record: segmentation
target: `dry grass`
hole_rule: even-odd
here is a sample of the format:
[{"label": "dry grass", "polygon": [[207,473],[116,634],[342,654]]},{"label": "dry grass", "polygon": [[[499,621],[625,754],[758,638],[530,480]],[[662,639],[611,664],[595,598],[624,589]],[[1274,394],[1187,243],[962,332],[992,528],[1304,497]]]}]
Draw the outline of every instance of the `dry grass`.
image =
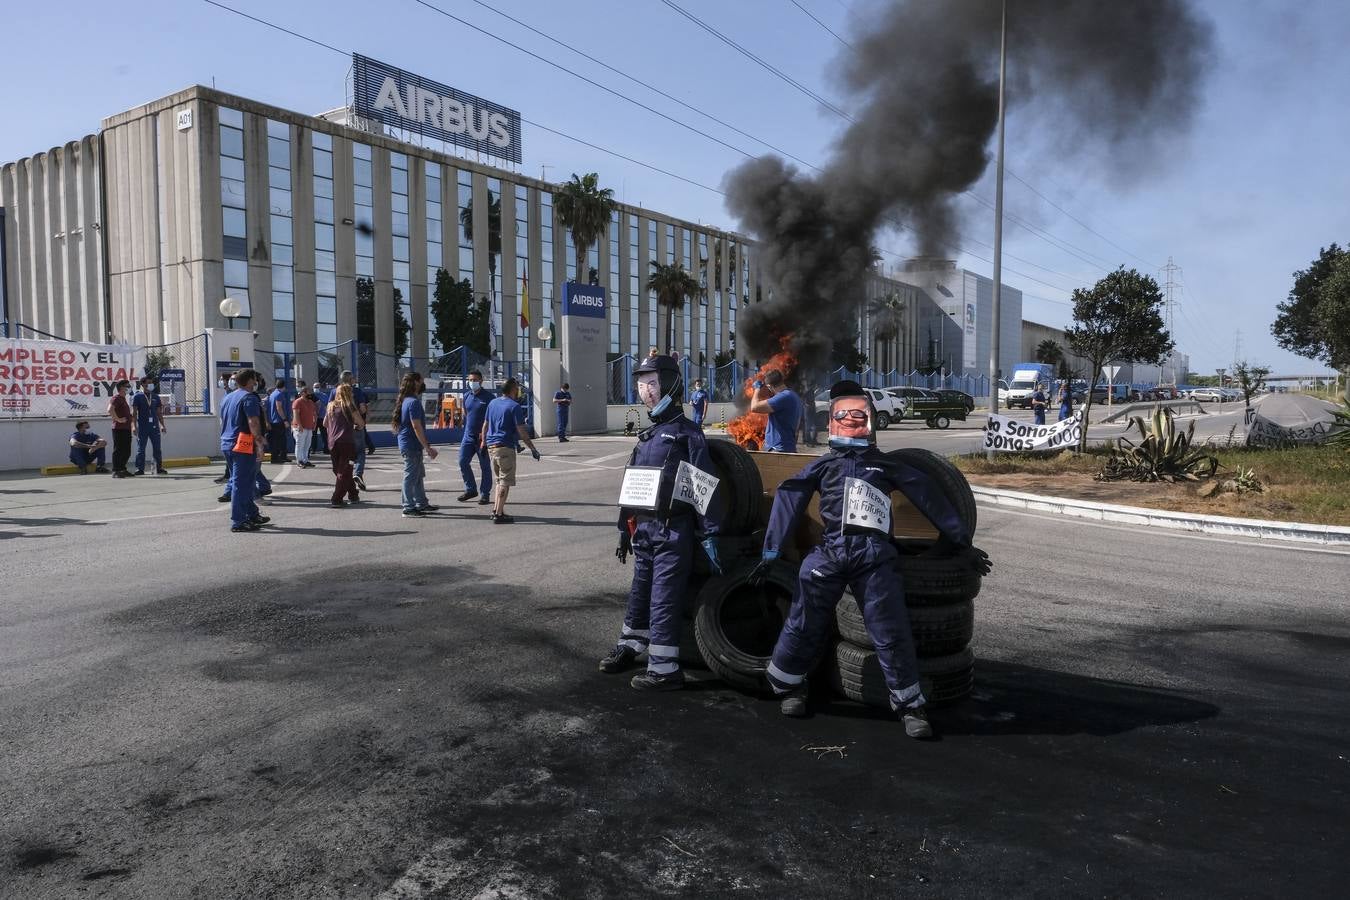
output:
[{"label": "dry grass", "polygon": [[1220,462],[1219,479],[1232,478],[1240,467],[1253,470],[1265,489],[1260,493],[1241,494],[1223,493],[1207,498],[1197,496],[1198,484],[1098,482],[1092,478],[1101,468],[1106,451],[1098,447],[1083,455],[1065,452],[1043,456],[1000,455],[990,464],[982,455],[957,457],[954,461],[975,484],[1151,508],[1222,515],[1350,526],[1350,450],[1331,447],[1305,447],[1279,450],[1214,449]]}]

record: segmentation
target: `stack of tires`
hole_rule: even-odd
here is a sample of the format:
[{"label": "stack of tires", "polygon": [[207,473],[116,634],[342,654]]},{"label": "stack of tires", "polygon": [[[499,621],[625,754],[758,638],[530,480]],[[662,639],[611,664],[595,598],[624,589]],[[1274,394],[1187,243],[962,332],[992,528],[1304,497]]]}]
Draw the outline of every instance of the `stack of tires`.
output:
[{"label": "stack of tires", "polygon": [[717,541],[720,561],[724,574],[718,577],[712,575],[703,549],[695,549],[688,597],[684,610],[685,621],[681,639],[681,663],[688,667],[707,668],[695,635],[695,619],[704,597],[721,593],[729,581],[743,580],[760,558],[764,535],[762,516],[763,485],[759,470],[748,453],[733,442],[715,439],[707,441],[715,475],[719,478],[717,493],[722,512],[722,527]]},{"label": "stack of tires", "polygon": [[[903,582],[907,610],[918,656],[920,679],[925,698],[934,706],[948,705],[966,698],[973,688],[974,660],[969,646],[974,628],[974,600],[980,591],[981,579],[962,559],[951,555],[935,555],[936,549],[929,541],[897,540],[900,557],[897,571]],[[829,680],[837,692],[852,700],[883,707],[889,706],[889,693],[855,597],[847,592],[835,609],[839,636],[832,659],[827,662]],[[976,506],[965,476],[943,457],[921,448],[905,448],[888,453],[934,478],[973,536],[976,525]]]}]

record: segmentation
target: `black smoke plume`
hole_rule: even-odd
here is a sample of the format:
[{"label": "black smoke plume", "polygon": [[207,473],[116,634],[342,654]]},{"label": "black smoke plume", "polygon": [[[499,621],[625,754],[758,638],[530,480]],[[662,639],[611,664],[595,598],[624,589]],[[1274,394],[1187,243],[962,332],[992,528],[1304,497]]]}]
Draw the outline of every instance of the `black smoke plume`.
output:
[{"label": "black smoke plume", "polygon": [[[959,195],[980,180],[992,161],[997,112],[1000,5],[996,0],[902,0],[859,13],[851,46],[837,64],[850,121],[820,172],[803,172],[772,155],[749,161],[730,172],[726,181],[728,208],[758,245],[756,252],[764,286],[773,290],[772,300],[747,307],[737,333],[750,353],[762,359],[777,351],[783,336],[809,370],[829,363],[835,344],[852,342],[857,309],[878,231],[902,226],[912,231],[918,252],[925,256],[952,256],[958,245]],[[1079,182],[1114,180],[1155,159],[1156,145],[1183,132],[1193,115],[1210,54],[1211,30],[1185,0],[1008,0],[1008,115],[1049,130],[1062,158],[1092,159],[1098,170],[1074,173]]]}]

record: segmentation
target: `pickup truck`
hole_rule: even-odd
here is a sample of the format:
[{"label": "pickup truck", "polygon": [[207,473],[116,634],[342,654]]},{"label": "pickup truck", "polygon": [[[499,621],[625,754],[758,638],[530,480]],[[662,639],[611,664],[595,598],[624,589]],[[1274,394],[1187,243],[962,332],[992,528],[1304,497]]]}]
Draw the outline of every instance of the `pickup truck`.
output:
[{"label": "pickup truck", "polygon": [[907,387],[886,389],[904,405],[904,418],[916,418],[923,419],[929,428],[946,429],[952,420],[965,421],[968,410],[967,405],[963,399],[950,395],[961,392],[951,392],[945,397],[939,392],[921,388]]}]

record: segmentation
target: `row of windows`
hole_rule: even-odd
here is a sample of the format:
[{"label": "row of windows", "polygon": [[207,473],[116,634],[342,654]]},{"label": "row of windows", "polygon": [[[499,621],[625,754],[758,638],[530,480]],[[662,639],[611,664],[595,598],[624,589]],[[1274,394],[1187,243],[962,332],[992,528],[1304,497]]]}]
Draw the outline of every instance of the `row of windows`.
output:
[{"label": "row of windows", "polygon": [[[529,188],[512,184],[516,210],[514,252],[518,285],[501,284],[502,224],[502,181],[487,178],[487,285],[475,284],[472,172],[455,169],[453,181],[457,203],[458,274],[492,305],[492,327],[498,352],[506,351],[512,327],[516,329],[515,351],[522,359],[528,352],[530,333],[504,318],[507,297],[516,313],[530,259]],[[654,292],[647,292],[647,341],[639,343],[641,288],[646,273],[638,272],[638,216],[615,213],[608,231],[609,271],[600,272],[600,245],[588,247],[586,276],[611,286],[609,351],[640,354],[657,341],[659,313]],[[290,125],[267,121],[267,201],[271,232],[272,320],[275,349],[294,347],[294,213]],[[323,132],[311,132],[313,178],[316,318],[318,347],[337,344],[336,256],[333,138]],[[223,249],[227,295],[248,295],[247,199],[242,112],[220,106],[220,147]],[[715,352],[723,350],[721,291],[728,279],[748,296],[750,287],[749,263],[736,259],[736,244],[728,245],[735,275],[723,280],[720,240],[714,248],[713,291],[708,291],[708,234],[698,234],[700,280],[705,287],[699,306],[707,307],[709,292],[717,299],[710,324],[706,309],[695,314],[687,305],[677,318],[676,347],[707,346],[711,323]],[[411,229],[409,160],[405,154],[391,151],[389,172],[391,225],[389,237],[395,295],[403,323],[411,322]],[[369,283],[363,290],[373,296],[375,246],[373,154],[370,145],[352,142],[353,206],[355,231],[356,275]],[[435,272],[445,264],[441,165],[424,162],[425,204],[419,224],[425,223],[427,303],[433,302]],[[693,272],[692,233],[667,223],[659,232],[655,221],[647,221],[650,258],[679,263]],[[545,274],[554,268],[552,194],[540,190],[540,264]],[[553,325],[555,281],[546,275],[534,289],[543,309],[543,323]],[[358,301],[358,338],[373,340],[373,302],[367,301],[365,316]],[[627,227],[629,274],[625,284],[620,281],[621,235]],[[570,233],[564,232],[567,275],[576,277],[576,263]],[[728,291],[728,324],[734,329],[737,290]],[[622,309],[629,315],[628,335],[620,334]],[[694,342],[694,319],[698,319],[698,340]],[[426,351],[440,352],[430,341]]]}]

